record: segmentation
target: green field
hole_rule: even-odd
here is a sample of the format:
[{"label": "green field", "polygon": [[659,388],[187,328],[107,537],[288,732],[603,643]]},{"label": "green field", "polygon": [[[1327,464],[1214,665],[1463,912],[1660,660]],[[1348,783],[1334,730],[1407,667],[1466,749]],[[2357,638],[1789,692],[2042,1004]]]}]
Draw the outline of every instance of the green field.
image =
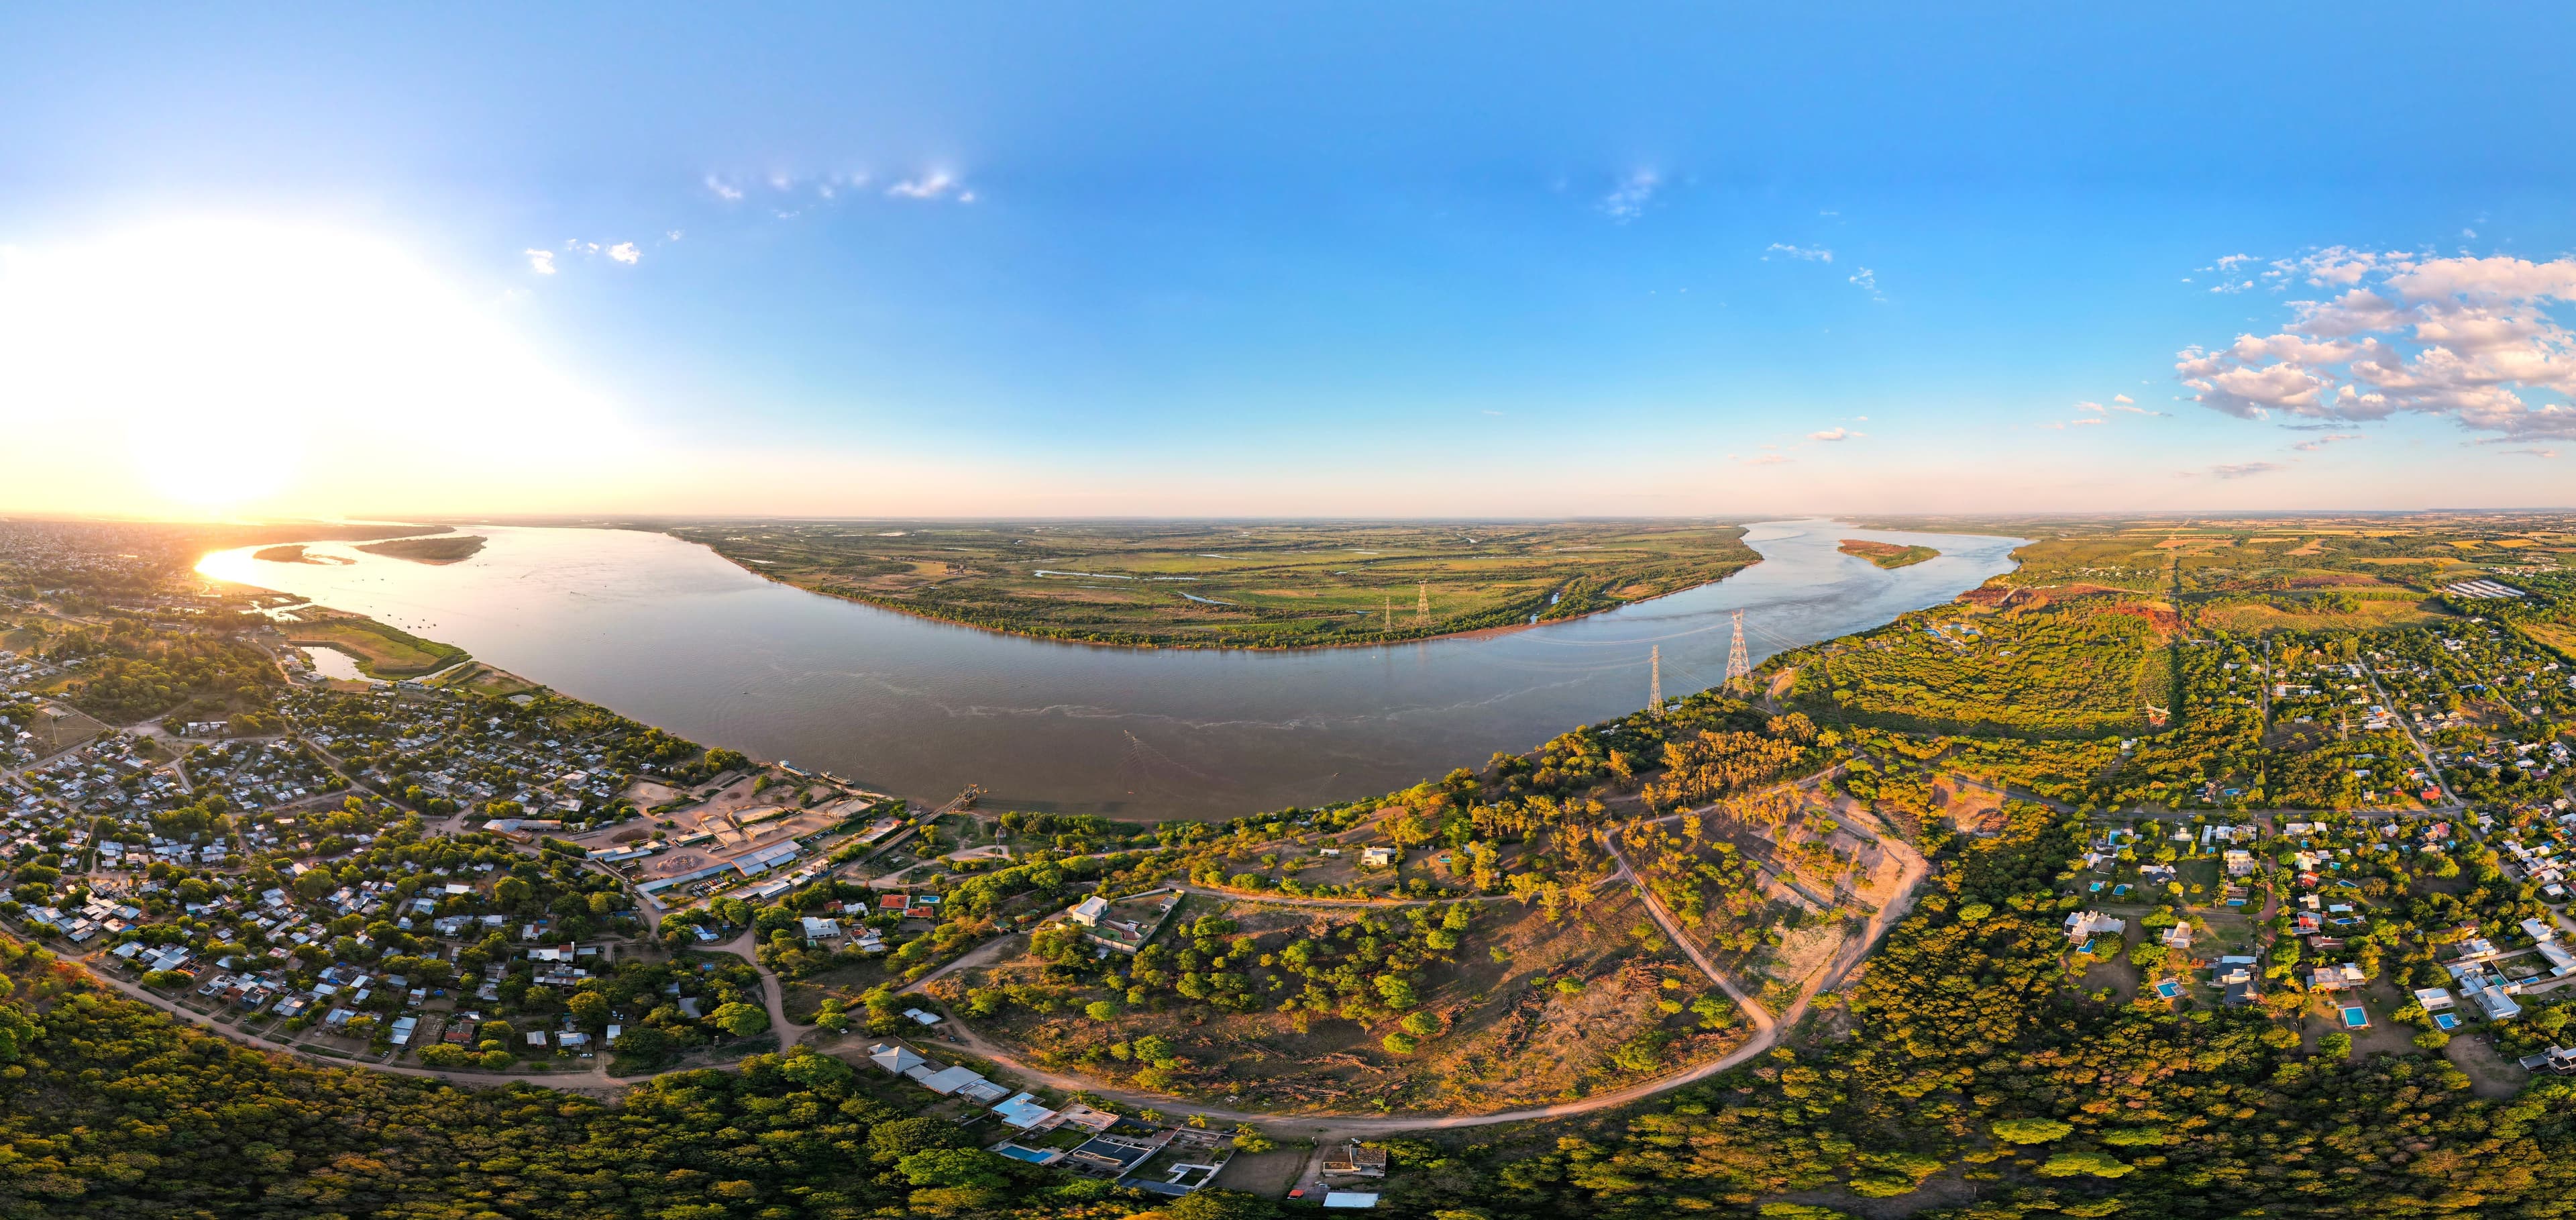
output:
[{"label": "green field", "polygon": [[771,579],[900,611],[1021,634],[1128,645],[1183,647],[1295,648],[1420,638],[1575,617],[1708,583],[1756,561],[1737,526],[1692,521],[1548,523],[1145,523],[1141,522],[682,524],[668,530]]},{"label": "green field", "polygon": [[296,645],[332,647],[356,658],[360,671],[372,677],[390,680],[431,673],[466,657],[465,651],[446,644],[425,640],[383,624],[360,618],[337,618],[324,621],[283,625],[289,642]]}]

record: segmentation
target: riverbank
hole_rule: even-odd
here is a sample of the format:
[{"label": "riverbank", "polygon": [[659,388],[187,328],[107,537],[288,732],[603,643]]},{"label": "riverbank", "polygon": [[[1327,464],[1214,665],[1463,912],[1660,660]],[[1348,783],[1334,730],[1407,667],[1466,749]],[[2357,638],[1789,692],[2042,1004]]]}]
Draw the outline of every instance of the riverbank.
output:
[{"label": "riverbank", "polygon": [[1720,581],[1761,561],[1738,526],[1706,522],[1246,523],[1235,525],[1113,522],[913,524],[908,528],[674,524],[664,531],[767,581],[900,614],[1024,638],[1125,648],[1265,652],[1392,645],[1464,637],[1502,628],[1575,620]]},{"label": "riverbank", "polygon": [[[1278,650],[1078,647],[903,614],[758,578],[702,546],[645,530],[477,526],[489,544],[468,563],[428,566],[335,547],[316,551],[355,557],[349,568],[263,562],[243,548],[211,555],[199,568],[208,577],[290,593],[469,649],[477,660],[684,737],[846,775],[870,788],[937,801],[977,783],[989,807],[1145,821],[1225,819],[1256,808],[1313,807],[1395,790],[1644,706],[1658,656],[1666,693],[1688,692],[1723,680],[1738,609],[1751,659],[1885,624],[1906,611],[1943,603],[2011,568],[2012,539],[1863,533],[1831,521],[1757,522],[1741,539],[1761,559],[1718,581],[1576,618],[1386,645]],[[1845,535],[1937,547],[1942,557],[1889,573],[1835,552]]]},{"label": "riverbank", "polygon": [[1494,624],[1412,634],[1400,632],[1343,640],[1278,644],[1203,642],[1163,643],[1097,639],[1027,627],[997,625],[925,611],[915,604],[804,584],[727,559],[747,573],[774,584],[935,623],[964,627],[996,635],[1061,644],[1074,644],[1113,650],[1154,651],[1215,651],[1276,654],[1378,648],[1386,646],[1451,641],[1493,639],[1551,625],[1574,622],[1664,599],[1720,582],[1762,562],[1757,554],[1753,559],[1694,584],[1550,618],[1544,607],[1527,617]]}]

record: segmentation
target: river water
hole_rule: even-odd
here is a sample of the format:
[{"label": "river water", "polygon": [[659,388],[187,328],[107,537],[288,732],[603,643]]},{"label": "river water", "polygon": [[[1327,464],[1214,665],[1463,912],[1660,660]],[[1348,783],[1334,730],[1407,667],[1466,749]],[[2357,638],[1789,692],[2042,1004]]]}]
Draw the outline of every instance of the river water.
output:
[{"label": "river water", "polygon": [[[1695,692],[1723,678],[1733,609],[1744,609],[1751,658],[1880,625],[1904,611],[1940,603],[2010,568],[2015,539],[1870,531],[1820,520],[1757,523],[1745,539],[1765,560],[1721,582],[1589,618],[1479,637],[1296,652],[1125,649],[1026,639],[914,617],[806,592],[759,578],[698,545],[640,531],[470,526],[491,542],[465,562],[430,566],[317,541],[308,550],[349,564],[262,562],[247,548],[208,555],[202,574],[302,596],[468,649],[480,660],[696,740],[830,770],[861,783],[935,804],[974,782],[990,791],[985,807],[1101,813],[1132,819],[1207,819],[1382,793],[1645,705],[1651,648],[1660,646],[1666,696]],[[1846,536],[1937,547],[1941,557],[1891,572],[1835,549]]]}]

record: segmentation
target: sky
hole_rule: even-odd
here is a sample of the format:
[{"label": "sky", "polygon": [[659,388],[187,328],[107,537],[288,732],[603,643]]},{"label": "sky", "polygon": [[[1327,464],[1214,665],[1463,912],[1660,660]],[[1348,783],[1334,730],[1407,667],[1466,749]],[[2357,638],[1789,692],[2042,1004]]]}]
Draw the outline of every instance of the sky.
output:
[{"label": "sky", "polygon": [[2567,506],[2576,496],[2576,114],[2562,83],[2576,12],[2553,6],[1946,5],[950,4],[915,6],[14,7],[0,14],[0,437],[0,512],[157,515],[1618,516]]}]

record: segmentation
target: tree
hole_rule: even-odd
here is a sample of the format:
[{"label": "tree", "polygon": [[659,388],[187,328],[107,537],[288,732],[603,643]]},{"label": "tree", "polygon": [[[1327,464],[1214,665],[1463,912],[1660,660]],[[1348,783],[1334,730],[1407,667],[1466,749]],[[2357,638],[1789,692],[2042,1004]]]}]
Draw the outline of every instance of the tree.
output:
[{"label": "tree", "polygon": [[848,1081],[854,1074],[849,1064],[836,1057],[813,1052],[808,1048],[800,1047],[780,1063],[781,1073],[798,1084],[815,1089],[825,1088]]},{"label": "tree", "polygon": [[612,1045],[614,1051],[648,1062],[657,1062],[671,1053],[673,1046],[670,1036],[662,1030],[650,1026],[638,1025],[624,1029]]},{"label": "tree", "polygon": [[709,1015],[710,1022],[734,1037],[747,1037],[770,1028],[770,1019],[761,1007],[736,1001],[721,1005]]},{"label": "tree", "polygon": [[2135,1168],[2103,1152],[2092,1150],[2057,1152],[2035,1170],[2041,1175],[2051,1177],[2067,1177],[2085,1175],[2103,1178],[2117,1178],[2133,1172]]},{"label": "tree", "polygon": [[2058,1120],[2039,1118],[2006,1119],[1993,1123],[1990,1129],[1995,1138],[2011,1143],[2028,1145],[2052,1142],[2073,1133],[2072,1125]]},{"label": "tree", "polygon": [[1159,1213],[1170,1220],[1271,1220],[1282,1213],[1273,1201],[1246,1192],[1221,1189],[1202,1189],[1161,1208]]},{"label": "tree", "polygon": [[914,1186],[945,1188],[995,1188],[1006,1184],[1009,1162],[993,1153],[977,1148],[940,1147],[922,1150],[902,1157],[895,1165],[895,1170]]},{"label": "tree", "polygon": [[868,1131],[867,1144],[872,1159],[882,1164],[892,1164],[918,1152],[971,1146],[970,1138],[953,1122],[931,1117],[913,1117],[878,1123]]},{"label": "tree", "polygon": [[1086,1015],[1092,1020],[1104,1022],[1112,1020],[1122,1012],[1121,1004],[1113,1000],[1104,999],[1090,1002],[1085,1008]]}]

